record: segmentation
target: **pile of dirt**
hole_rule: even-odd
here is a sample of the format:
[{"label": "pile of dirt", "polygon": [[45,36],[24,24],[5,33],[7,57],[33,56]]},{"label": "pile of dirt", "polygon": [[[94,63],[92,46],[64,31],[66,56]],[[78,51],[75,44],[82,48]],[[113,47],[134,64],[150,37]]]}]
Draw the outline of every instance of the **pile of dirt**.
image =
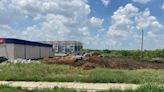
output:
[{"label": "pile of dirt", "polygon": [[164,69],[164,62],[162,63],[161,61],[160,63],[158,62],[145,61],[140,59],[128,57],[106,57],[102,58],[98,57],[90,57],[87,61],[95,64],[101,67],[111,68],[116,69],[143,69],[147,68],[156,69]]},{"label": "pile of dirt", "polygon": [[96,67],[110,68],[115,69],[150,69],[148,68],[153,69],[164,69],[164,62],[160,62],[160,64],[158,60],[158,62],[153,62],[139,59],[135,58],[127,57],[111,57],[105,56],[107,57],[101,57],[98,55],[94,55],[92,56],[88,56],[83,58],[83,60],[79,60],[78,62],[75,62],[76,60],[74,56],[58,57],[51,58],[44,60],[45,59],[41,60],[45,63],[52,64],[66,64],[71,65],[77,67],[82,67],[84,69],[92,69]]},{"label": "pile of dirt", "polygon": [[47,59],[46,57],[46,60],[44,59],[41,60],[45,63],[52,64],[74,64],[74,63],[76,60],[74,56],[67,56],[65,57],[57,57],[49,58]]},{"label": "pile of dirt", "polygon": [[92,63],[87,62],[85,63],[81,66],[83,68],[81,69],[87,70],[96,68],[96,65]]}]

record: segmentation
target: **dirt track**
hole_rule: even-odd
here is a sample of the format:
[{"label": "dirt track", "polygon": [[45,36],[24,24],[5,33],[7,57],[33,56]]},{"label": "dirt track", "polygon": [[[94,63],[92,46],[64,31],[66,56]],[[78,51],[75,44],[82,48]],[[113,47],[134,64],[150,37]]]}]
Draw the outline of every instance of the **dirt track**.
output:
[{"label": "dirt track", "polygon": [[83,83],[67,82],[24,82],[8,81],[0,81],[0,85],[5,85],[13,87],[20,87],[30,89],[40,88],[38,89],[47,88],[52,88],[56,87],[63,88],[71,88],[79,90],[87,90],[89,92],[93,92],[102,90],[115,89],[125,90],[126,89],[135,89],[139,87],[139,85],[133,84],[126,84],[110,83]]}]

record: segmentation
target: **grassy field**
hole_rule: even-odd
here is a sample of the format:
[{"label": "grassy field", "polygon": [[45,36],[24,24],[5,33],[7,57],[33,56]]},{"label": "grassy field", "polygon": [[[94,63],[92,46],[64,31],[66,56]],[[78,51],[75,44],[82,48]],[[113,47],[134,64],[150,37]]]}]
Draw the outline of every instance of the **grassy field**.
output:
[{"label": "grassy field", "polygon": [[126,56],[131,57],[136,57],[134,58],[139,57],[141,57],[142,52],[143,53],[143,57],[147,59],[157,58],[161,58],[164,59],[164,49],[158,49],[156,50],[144,50],[143,52],[139,50],[83,50],[86,52],[90,52],[91,51],[101,54],[109,55],[116,56],[125,56],[128,57]]},{"label": "grassy field", "polygon": [[142,86],[139,88],[135,90],[127,90],[121,91],[123,90],[114,90],[100,91],[101,92],[164,92],[164,86],[159,86],[147,84],[143,86]]},{"label": "grassy field", "polygon": [[[0,92],[77,92],[76,90],[72,89],[59,88],[49,89],[38,89],[30,90],[19,88],[21,87],[16,88],[5,86],[0,86]],[[114,90],[100,91],[98,92],[164,92],[164,86],[159,86],[147,84],[143,86],[142,86],[139,88],[135,90],[129,90],[131,89],[127,90],[123,90],[125,91],[119,90]],[[77,91],[79,92],[85,92],[84,89],[83,91]]]},{"label": "grassy field", "polygon": [[19,87],[16,88],[12,87],[4,86],[0,86],[0,92],[78,92],[76,90],[70,89],[61,88],[47,89],[37,89],[31,90],[23,89]]},{"label": "grassy field", "polygon": [[56,81],[65,82],[84,82],[103,83],[133,83],[138,84],[151,83],[164,84],[164,70],[161,69],[157,70],[152,69],[134,70],[120,70],[114,69],[98,68],[90,70],[85,70],[78,68],[73,67],[65,65],[59,65],[51,64],[53,65],[43,64],[38,64],[34,63],[32,64],[14,64],[0,65],[0,80],[17,81],[48,81],[52,82]]}]

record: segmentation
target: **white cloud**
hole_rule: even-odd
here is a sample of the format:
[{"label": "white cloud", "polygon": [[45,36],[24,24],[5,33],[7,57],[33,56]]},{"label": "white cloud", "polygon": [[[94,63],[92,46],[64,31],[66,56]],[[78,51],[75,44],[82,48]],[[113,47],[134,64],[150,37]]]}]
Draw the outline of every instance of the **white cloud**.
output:
[{"label": "white cloud", "polygon": [[[132,47],[138,46],[139,49],[140,39],[140,33],[142,29],[145,30],[145,39],[148,39],[149,36],[149,41],[151,36],[152,37],[158,37],[162,35],[157,33],[163,32],[160,30],[163,30],[164,26],[158,22],[158,21],[155,16],[152,16],[149,9],[148,8],[143,11],[141,11],[136,7],[131,4],[127,4],[126,6],[122,7],[122,6],[116,11],[114,13],[111,20],[112,20],[111,23],[112,23],[110,27],[109,26],[108,35],[109,39],[113,39],[116,43],[119,43],[120,47],[127,46],[130,48],[131,45],[129,44],[135,44],[135,46],[133,45]],[[151,38],[152,39],[160,40],[163,39],[164,41],[164,38]]]},{"label": "white cloud", "polygon": [[96,18],[97,17],[92,17],[90,20],[90,22],[91,26],[96,27],[101,27],[104,21],[104,19]]},{"label": "white cloud", "polygon": [[157,37],[157,35],[152,32],[148,32],[147,35],[148,33],[148,37],[153,38]]},{"label": "white cloud", "polygon": [[[89,14],[90,12],[90,6],[85,2],[87,1],[81,0],[63,0],[65,1],[57,0],[0,0],[0,19],[2,20],[1,22],[11,23],[12,22],[16,20],[21,20],[30,17],[34,18],[40,16],[38,15],[46,16],[48,14],[60,15],[64,15],[65,17],[72,18],[77,18],[78,15],[78,18],[81,18]],[[6,16],[7,15],[9,16]]]},{"label": "white cloud", "polygon": [[[89,47],[93,47],[97,46],[97,48],[101,48],[99,44],[111,45],[116,48],[121,48],[122,44],[127,45],[131,42],[133,42],[129,44],[135,44],[139,37],[137,30],[143,29],[148,30],[146,38],[150,43],[152,39],[157,39],[153,42],[162,42],[164,39],[163,33],[159,30],[163,28],[163,24],[159,23],[156,17],[152,16],[149,9],[145,9],[145,11],[141,11],[136,7],[131,4],[127,4],[126,6],[122,7],[115,11],[111,19],[111,25],[107,33],[103,30],[102,26],[104,19],[93,17],[89,18],[88,16],[91,11],[90,7],[85,0],[0,0],[0,37],[13,37],[30,40],[79,40],[85,43]],[[107,34],[108,38],[104,35]]]},{"label": "white cloud", "polygon": [[[99,33],[95,33],[98,31],[92,31],[93,27],[99,27],[94,30],[98,30],[102,28],[101,27],[103,20],[95,17],[89,18],[88,17],[91,11],[90,7],[87,3],[87,0],[0,0],[0,32],[2,35],[0,37],[13,37],[30,40],[78,40],[82,41],[87,44],[87,42],[92,42],[95,38],[99,38],[95,36]],[[18,27],[14,26],[16,25],[20,26]]]},{"label": "white cloud", "polygon": [[142,4],[146,4],[152,1],[153,0],[133,0],[133,2],[141,3]]},{"label": "white cloud", "polygon": [[90,36],[90,33],[88,28],[86,27],[82,27],[84,28],[79,28],[79,31],[85,36]]},{"label": "white cloud", "polygon": [[16,37],[14,33],[14,29],[13,31],[12,28],[11,28],[7,25],[0,25],[0,32],[1,36],[0,37],[8,37],[6,38],[10,37],[15,38]]},{"label": "white cloud", "polygon": [[109,29],[108,34],[108,35],[113,36],[126,38],[130,31],[135,29],[134,28],[134,26],[133,28],[134,22],[130,19],[132,19],[132,17],[137,15],[138,11],[139,11],[138,8],[134,7],[132,4],[128,4],[124,7],[120,7],[115,13],[114,11],[114,15],[112,17],[112,24]]},{"label": "white cloud", "polygon": [[101,0],[102,4],[106,7],[109,5],[110,1],[111,0]]},{"label": "white cloud", "polygon": [[21,8],[17,6],[13,5],[15,4],[9,4],[13,2],[14,1],[9,0],[0,0],[0,24],[8,24],[13,22],[17,20],[21,20],[25,18],[25,15],[24,17],[23,12],[19,12],[21,11]]},{"label": "white cloud", "polygon": [[163,9],[164,11],[164,3],[161,7],[161,9]]},{"label": "white cloud", "polygon": [[162,29],[162,25],[160,24],[156,18],[157,17],[152,16],[150,13],[149,9],[147,8],[144,12],[140,13],[137,17],[136,15],[135,19],[137,27],[138,30],[145,29],[153,30],[153,31]]}]

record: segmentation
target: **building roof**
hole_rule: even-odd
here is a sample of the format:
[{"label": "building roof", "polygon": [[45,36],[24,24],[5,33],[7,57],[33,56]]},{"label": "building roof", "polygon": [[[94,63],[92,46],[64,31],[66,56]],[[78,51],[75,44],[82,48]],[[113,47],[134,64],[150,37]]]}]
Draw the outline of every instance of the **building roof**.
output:
[{"label": "building roof", "polygon": [[25,45],[38,46],[47,47],[51,47],[54,45],[48,44],[37,42],[24,40],[12,38],[0,38],[0,43],[4,43],[15,44],[20,44]]}]

